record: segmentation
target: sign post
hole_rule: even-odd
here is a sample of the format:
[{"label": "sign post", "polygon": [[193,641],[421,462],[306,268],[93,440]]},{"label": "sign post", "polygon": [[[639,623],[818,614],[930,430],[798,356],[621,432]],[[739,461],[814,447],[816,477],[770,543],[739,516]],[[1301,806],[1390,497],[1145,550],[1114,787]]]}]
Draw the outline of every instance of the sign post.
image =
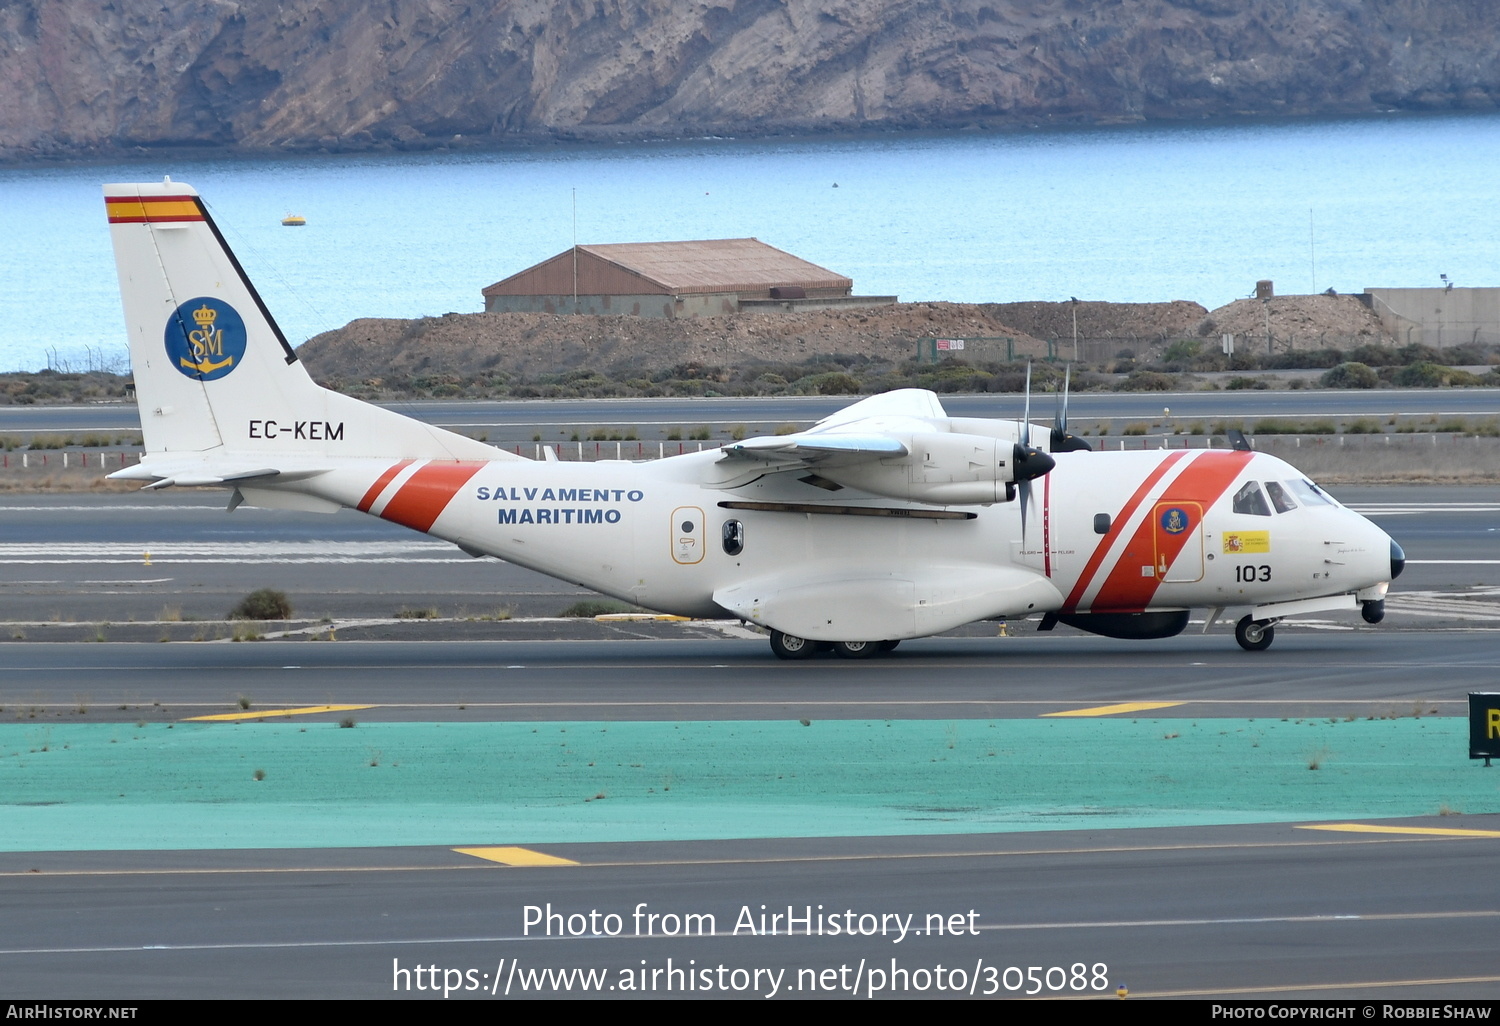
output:
[{"label": "sign post", "polygon": [[1500,693],[1469,693],[1469,703],[1470,745],[1469,759],[1483,758],[1488,768],[1492,757],[1500,757]]}]

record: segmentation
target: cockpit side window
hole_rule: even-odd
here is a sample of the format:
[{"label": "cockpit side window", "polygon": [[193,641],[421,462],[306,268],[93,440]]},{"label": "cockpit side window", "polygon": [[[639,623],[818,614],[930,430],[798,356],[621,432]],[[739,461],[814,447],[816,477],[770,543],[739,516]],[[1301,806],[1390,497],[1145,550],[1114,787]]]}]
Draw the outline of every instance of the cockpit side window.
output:
[{"label": "cockpit side window", "polygon": [[1271,512],[1258,483],[1254,481],[1247,481],[1234,495],[1232,508],[1235,513],[1262,516],[1270,516]]},{"label": "cockpit side window", "polygon": [[1265,485],[1266,490],[1277,513],[1285,513],[1296,509],[1297,505],[1280,482],[1268,481]]}]

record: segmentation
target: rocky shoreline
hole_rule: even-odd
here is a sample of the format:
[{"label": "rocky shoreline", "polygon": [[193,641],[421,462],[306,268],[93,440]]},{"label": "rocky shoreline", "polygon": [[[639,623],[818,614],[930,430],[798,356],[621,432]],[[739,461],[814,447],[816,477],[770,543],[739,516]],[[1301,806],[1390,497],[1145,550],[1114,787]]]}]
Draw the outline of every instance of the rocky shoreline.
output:
[{"label": "rocky shoreline", "polygon": [[1463,0],[1306,0],[1125,0],[1105,5],[1049,0],[1021,4],[978,0],[729,0],[705,5],[674,5],[661,0],[561,5],[438,5],[426,0],[394,0],[375,9],[351,0],[291,0],[268,6],[201,0],[169,5],[116,4],[105,0],[18,0],[0,5],[0,160],[79,159],[190,149],[249,154],[449,149],[563,142],[937,130],[996,131],[1034,126],[1351,115],[1495,108],[1500,95],[1500,26],[1486,5]]}]

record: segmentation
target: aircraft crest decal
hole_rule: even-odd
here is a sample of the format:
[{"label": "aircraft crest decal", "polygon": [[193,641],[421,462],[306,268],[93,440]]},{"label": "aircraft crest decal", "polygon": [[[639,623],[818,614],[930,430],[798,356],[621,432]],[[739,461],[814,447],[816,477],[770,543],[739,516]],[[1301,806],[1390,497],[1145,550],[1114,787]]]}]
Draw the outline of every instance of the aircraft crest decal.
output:
[{"label": "aircraft crest decal", "polygon": [[167,321],[164,341],[167,354],[172,366],[185,376],[204,381],[214,380],[229,375],[242,360],[247,346],[247,335],[243,320],[234,308],[221,300],[208,297],[197,297],[179,305]]}]

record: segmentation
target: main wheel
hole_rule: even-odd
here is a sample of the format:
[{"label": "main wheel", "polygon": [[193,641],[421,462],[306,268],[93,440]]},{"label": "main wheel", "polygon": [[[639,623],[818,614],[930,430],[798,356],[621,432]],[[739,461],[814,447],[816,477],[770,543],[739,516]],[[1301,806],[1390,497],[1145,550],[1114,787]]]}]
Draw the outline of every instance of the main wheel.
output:
[{"label": "main wheel", "polygon": [[881,650],[881,643],[874,641],[858,641],[854,642],[834,642],[834,653],[842,658],[853,659],[861,659],[870,658],[878,654]]},{"label": "main wheel", "polygon": [[891,651],[895,649],[900,643],[900,639],[896,640],[887,640],[880,642],[880,651],[883,653]]},{"label": "main wheel", "polygon": [[803,638],[786,634],[778,630],[773,629],[770,636],[770,645],[775,655],[781,659],[792,660],[809,659],[817,650],[817,644]]},{"label": "main wheel", "polygon": [[1248,614],[1238,621],[1235,630],[1236,642],[1247,651],[1262,651],[1270,647],[1274,638],[1274,627],[1272,621],[1254,620]]}]

